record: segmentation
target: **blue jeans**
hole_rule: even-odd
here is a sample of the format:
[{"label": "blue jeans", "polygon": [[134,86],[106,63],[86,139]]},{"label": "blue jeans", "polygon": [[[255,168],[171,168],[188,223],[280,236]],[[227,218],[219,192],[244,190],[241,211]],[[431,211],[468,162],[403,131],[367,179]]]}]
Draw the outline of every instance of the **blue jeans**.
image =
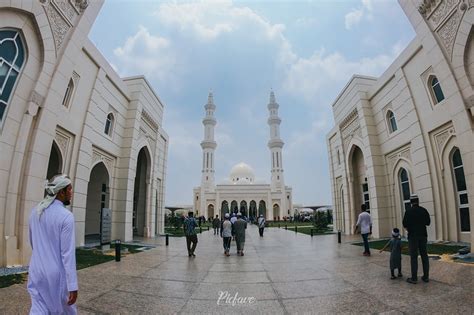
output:
[{"label": "blue jeans", "polygon": [[368,240],[368,236],[369,234],[367,233],[365,234],[361,234],[361,235],[363,239],[364,245],[364,253],[370,254],[370,250]]}]

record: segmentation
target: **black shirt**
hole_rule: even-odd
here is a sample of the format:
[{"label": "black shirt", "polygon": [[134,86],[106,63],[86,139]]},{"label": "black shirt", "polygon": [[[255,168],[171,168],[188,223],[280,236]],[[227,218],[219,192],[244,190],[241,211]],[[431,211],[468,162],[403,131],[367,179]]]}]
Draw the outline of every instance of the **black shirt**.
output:
[{"label": "black shirt", "polygon": [[427,237],[427,231],[426,226],[430,226],[430,216],[428,212],[425,208],[418,206],[420,205],[415,205],[408,209],[405,213],[403,220],[403,226],[407,229],[408,233],[408,238],[413,237]]}]

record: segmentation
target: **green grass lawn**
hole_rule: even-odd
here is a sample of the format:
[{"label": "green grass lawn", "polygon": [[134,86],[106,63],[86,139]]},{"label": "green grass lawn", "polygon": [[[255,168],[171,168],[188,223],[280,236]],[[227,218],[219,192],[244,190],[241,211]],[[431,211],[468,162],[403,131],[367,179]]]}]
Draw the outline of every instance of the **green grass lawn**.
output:
[{"label": "green grass lawn", "polygon": [[[315,231],[317,230],[313,227],[315,226],[298,226],[297,229],[297,233],[308,234],[306,235],[311,235],[311,229],[313,229],[313,235],[320,235],[332,234],[336,233],[329,229],[327,229],[323,231]],[[295,227],[288,227],[288,230],[295,231]]]},{"label": "green grass lawn", "polygon": [[285,226],[285,224],[288,228],[294,226],[312,226],[313,224],[313,222],[291,222],[287,221],[287,222],[282,221],[276,222],[278,221],[275,221],[271,222],[267,222],[268,227],[276,227],[280,226],[280,228],[284,228]]},{"label": "green grass lawn", "polygon": [[[438,255],[447,254],[453,254],[457,253],[460,249],[466,246],[451,245],[439,244],[427,244],[427,248],[428,254]],[[388,241],[388,239],[386,240],[369,241],[369,247],[374,249],[381,250]],[[408,248],[408,241],[402,241],[402,254],[409,255]],[[357,243],[352,243],[352,245],[363,246],[363,242],[359,242]],[[388,247],[385,251],[389,251]]]},{"label": "green grass lawn", "polygon": [[[109,254],[105,254],[97,248],[89,249],[80,248],[76,248],[76,266],[77,270],[83,269],[92,266],[114,260],[115,258],[115,251]],[[28,273],[20,273],[22,274],[17,274],[2,276],[0,276],[0,288],[7,287],[16,284],[20,284],[27,281]],[[126,254],[125,253],[125,249],[127,249],[129,254],[141,252],[142,251],[137,249],[143,246],[137,245],[121,244],[122,251],[122,255]],[[115,249],[115,244],[111,244],[111,249]]]}]

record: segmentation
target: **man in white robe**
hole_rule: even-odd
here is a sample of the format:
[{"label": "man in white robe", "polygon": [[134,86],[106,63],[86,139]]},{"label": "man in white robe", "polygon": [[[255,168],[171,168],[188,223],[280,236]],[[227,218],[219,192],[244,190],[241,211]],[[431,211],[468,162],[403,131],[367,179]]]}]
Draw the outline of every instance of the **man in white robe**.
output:
[{"label": "man in white robe", "polygon": [[30,243],[32,247],[32,254],[29,267],[28,288],[32,303],[30,314],[77,314],[76,302],[78,288],[75,253],[75,223],[73,214],[64,206],[70,204],[72,196],[72,188],[71,181],[66,175],[60,175],[53,178],[46,186],[47,197],[36,207],[32,211],[29,220],[29,227]]}]

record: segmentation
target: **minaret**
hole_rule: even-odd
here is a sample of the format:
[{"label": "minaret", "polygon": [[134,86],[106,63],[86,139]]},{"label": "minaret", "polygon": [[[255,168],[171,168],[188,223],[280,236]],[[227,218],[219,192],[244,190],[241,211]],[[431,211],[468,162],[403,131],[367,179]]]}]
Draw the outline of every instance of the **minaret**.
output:
[{"label": "minaret", "polygon": [[282,150],[284,143],[280,138],[280,132],[279,128],[281,120],[278,116],[278,112],[279,104],[276,102],[274,93],[275,92],[271,91],[270,96],[270,101],[267,107],[269,111],[268,125],[270,126],[270,139],[268,143],[268,146],[271,152],[271,159],[272,163],[271,174],[271,185],[272,189],[284,189],[283,165],[282,160]]},{"label": "minaret", "polygon": [[217,144],[214,139],[214,128],[216,124],[216,120],[214,116],[214,112],[216,107],[213,101],[213,96],[212,92],[209,92],[207,105],[205,105],[206,115],[203,120],[204,130],[204,140],[200,143],[203,151],[202,177],[201,184],[201,188],[209,189],[214,187],[214,154]]}]

